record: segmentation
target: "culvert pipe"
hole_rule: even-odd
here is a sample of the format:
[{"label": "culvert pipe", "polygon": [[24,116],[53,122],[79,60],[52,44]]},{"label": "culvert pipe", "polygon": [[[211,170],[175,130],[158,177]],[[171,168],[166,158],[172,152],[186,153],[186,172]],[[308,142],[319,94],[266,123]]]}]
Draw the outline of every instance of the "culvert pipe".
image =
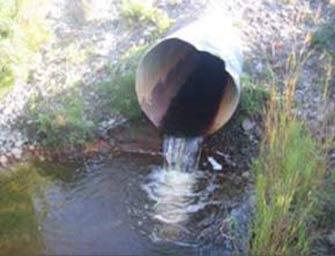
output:
[{"label": "culvert pipe", "polygon": [[142,58],[136,71],[136,91],[139,103],[143,111],[152,122],[156,126],[164,133],[177,136],[207,136],[217,131],[230,119],[237,107],[240,96],[240,77],[242,66],[242,57],[239,38],[232,27],[228,25],[209,22],[205,20],[198,20],[162,39],[147,51]]}]

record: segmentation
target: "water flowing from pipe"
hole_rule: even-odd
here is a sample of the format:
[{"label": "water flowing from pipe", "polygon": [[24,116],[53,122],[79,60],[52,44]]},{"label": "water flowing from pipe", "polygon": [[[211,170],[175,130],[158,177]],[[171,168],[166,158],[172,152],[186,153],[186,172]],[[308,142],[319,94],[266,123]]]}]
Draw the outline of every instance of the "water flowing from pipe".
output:
[{"label": "water flowing from pipe", "polygon": [[180,138],[170,136],[166,136],[164,140],[163,147],[163,154],[165,159],[165,163],[164,168],[168,171],[191,172],[197,168],[199,160],[200,153],[199,149],[203,139],[202,137]]},{"label": "water flowing from pipe", "polygon": [[200,153],[200,147],[203,139],[201,137],[187,138],[178,138],[169,136],[164,138],[163,151],[165,161],[164,166],[154,169],[149,178],[149,182],[144,187],[150,197],[155,203],[153,209],[153,218],[159,221],[162,225],[158,232],[161,234],[155,236],[161,237],[164,232],[165,234],[167,226],[169,231],[169,236],[178,234],[181,228],[183,229],[181,224],[186,222],[190,214],[193,213],[204,206],[195,201],[196,193],[194,193],[194,186],[202,174],[197,170]]}]

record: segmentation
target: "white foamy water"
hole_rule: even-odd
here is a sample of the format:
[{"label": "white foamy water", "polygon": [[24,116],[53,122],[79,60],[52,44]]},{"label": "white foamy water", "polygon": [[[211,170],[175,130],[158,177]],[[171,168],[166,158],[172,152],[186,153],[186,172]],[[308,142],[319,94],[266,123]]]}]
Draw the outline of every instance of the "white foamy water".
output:
[{"label": "white foamy water", "polygon": [[197,193],[193,193],[193,188],[196,182],[199,177],[199,173],[181,172],[178,170],[167,170],[163,168],[158,168],[150,175],[148,184],[147,182],[144,187],[150,199],[152,199],[155,203],[153,211],[153,217],[158,220],[165,223],[176,224],[186,221],[189,213],[189,209],[194,208],[193,204],[193,200]]},{"label": "white foamy water", "polygon": [[200,153],[200,148],[203,138],[199,137],[183,138],[169,137],[164,138],[163,150],[163,154],[165,158],[165,164],[164,166],[166,170],[172,171],[187,172],[191,172],[197,169]]},{"label": "white foamy water", "polygon": [[153,210],[153,218],[154,218],[164,223],[173,224],[179,224],[186,221],[191,213],[203,208],[206,204],[198,200],[194,200],[200,195],[194,192],[194,187],[198,179],[202,177],[202,174],[197,169],[199,158],[202,138],[198,137],[192,138],[184,138],[166,137],[164,141],[163,150],[165,161],[164,168],[156,168],[149,177],[149,181],[143,186],[148,195],[155,203]]}]

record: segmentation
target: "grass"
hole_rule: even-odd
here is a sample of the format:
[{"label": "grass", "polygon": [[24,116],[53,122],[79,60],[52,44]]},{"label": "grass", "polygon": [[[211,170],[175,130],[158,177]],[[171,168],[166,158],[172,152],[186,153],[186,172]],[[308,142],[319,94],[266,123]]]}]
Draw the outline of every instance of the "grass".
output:
[{"label": "grass", "polygon": [[314,33],[312,38],[312,42],[313,46],[320,48],[325,49],[330,52],[330,53],[335,54],[334,49],[331,49],[331,44],[334,44],[335,33],[335,29],[334,24],[329,23],[325,23],[325,24],[320,25],[316,31]]},{"label": "grass", "polygon": [[[273,89],[268,105],[268,109],[265,116],[265,122],[264,135],[258,159],[254,161],[253,167],[256,177],[256,208],[253,225],[254,236],[251,243],[251,255],[310,255],[314,250],[313,246],[320,226],[316,220],[321,218],[330,219],[329,211],[323,211],[324,207],[322,200],[329,192],[329,186],[326,186],[328,171],[326,152],[329,147],[317,140],[311,133],[304,122],[298,119],[292,112],[294,108],[294,96],[299,77],[308,54],[301,50],[304,56],[293,54],[288,58],[286,70],[285,91],[280,95]],[[335,194],[334,186],[330,186]]]},{"label": "grass", "polygon": [[127,51],[121,58],[118,64],[109,67],[112,79],[109,81],[102,82],[96,86],[99,88],[99,93],[106,103],[105,104],[105,108],[110,110],[113,113],[122,115],[130,120],[139,118],[141,115],[141,111],[138,103],[137,98],[135,91],[135,75],[137,66],[140,59],[144,53],[148,49],[148,45],[138,47],[134,47]]},{"label": "grass", "polygon": [[15,81],[20,80],[25,81],[28,76],[30,66],[33,61],[33,56],[47,40],[49,35],[45,20],[48,4],[48,0],[0,0],[0,98],[14,85]]},{"label": "grass", "polygon": [[318,206],[316,199],[317,192],[322,186],[326,171],[325,160],[317,142],[313,138],[305,126],[304,123],[293,118],[288,118],[279,106],[271,107],[267,115],[266,128],[266,139],[263,143],[259,158],[253,166],[257,176],[256,189],[256,211],[254,223],[254,231],[255,235],[252,246],[252,252],[256,255],[299,255],[304,255],[309,253],[311,243],[308,231],[308,223],[315,210]]},{"label": "grass", "polygon": [[322,16],[318,17],[316,24],[315,30],[312,35],[312,41],[311,39],[312,46],[318,49],[326,52],[334,57],[335,57],[335,46],[334,42],[335,34],[335,17],[334,19],[335,11],[335,1],[331,0],[329,0],[328,8],[327,8],[329,12],[327,16]]},{"label": "grass", "polygon": [[269,97],[269,93],[268,88],[267,88],[263,85],[259,85],[254,81],[253,81],[251,77],[245,74],[241,76],[241,80],[242,92],[239,107],[240,112],[244,115],[252,116],[261,115],[263,114],[264,107],[266,102]]},{"label": "grass", "polygon": [[331,255],[335,252],[330,252],[328,251],[330,247],[329,240],[329,230],[332,229],[334,230],[335,224],[335,172],[334,170],[327,174],[323,186],[322,190],[317,194],[317,198],[319,206],[318,210],[313,217],[313,223],[314,231],[313,242],[311,250],[313,254],[318,255]]},{"label": "grass", "polygon": [[79,146],[84,144],[90,140],[92,136],[91,132],[94,124],[86,119],[83,100],[80,94],[75,87],[69,95],[64,95],[58,100],[57,104],[53,104],[52,106],[48,105],[45,100],[36,99],[31,102],[30,105],[31,116],[33,116],[37,119],[38,123],[36,130],[42,145],[53,148],[64,147],[64,146],[68,147]]},{"label": "grass", "polygon": [[80,45],[73,42],[74,43],[70,43],[63,51],[65,52],[66,60],[69,65],[77,65],[83,63],[92,55],[89,50],[83,49],[82,48]]},{"label": "grass", "polygon": [[144,1],[142,0],[122,0],[122,16],[127,19],[130,25],[140,24],[144,26],[150,25],[154,25],[156,29],[154,32],[155,36],[159,35],[166,31],[166,30],[170,28],[174,21],[170,19],[166,12],[158,8],[153,6],[153,1],[149,0]]},{"label": "grass", "polygon": [[30,165],[19,165],[19,166],[3,174],[0,174],[0,251],[0,255],[32,255],[42,251],[43,243],[39,233],[38,222],[36,216],[32,199],[32,195],[38,192],[39,189],[47,184],[35,171],[32,171]]},{"label": "grass", "polygon": [[98,85],[101,89],[100,92],[107,96],[108,94],[110,98],[108,101],[107,106],[113,113],[120,114],[130,119],[135,119],[140,116],[141,112],[139,106],[137,102],[136,95],[134,90],[135,80],[134,74],[128,72],[121,76],[115,78],[110,82],[103,82]]},{"label": "grass", "polygon": [[[81,147],[94,138],[94,134],[95,124],[99,117],[95,120],[88,120],[85,113],[84,100],[79,91],[78,85],[74,84],[73,89],[63,95],[57,97],[57,102],[51,105],[47,103],[48,99],[42,99],[39,97],[31,98],[29,105],[29,116],[36,120],[36,124],[32,128],[33,134],[37,134],[37,139],[43,145],[55,149],[60,149],[66,147]],[[132,47],[119,59],[118,63],[107,67],[111,80],[98,83],[96,86],[96,92],[100,97],[101,111],[110,114],[119,114],[131,120],[141,117],[141,111],[137,101],[137,97],[135,91],[135,72],[139,61],[143,54],[147,50],[148,45],[138,47]]]},{"label": "grass", "polygon": [[[32,116],[36,116],[38,123],[37,130],[41,143],[49,147],[61,147],[65,145],[81,145],[90,140],[94,124],[86,120],[81,97],[74,92],[74,96],[64,97],[63,96],[56,108],[40,107],[35,107],[44,103],[36,103],[33,99],[30,105]],[[103,111],[115,114],[119,114],[130,120],[136,119],[141,116],[141,112],[135,91],[135,75],[137,66],[144,53],[149,48],[149,43],[144,45],[132,47],[120,57],[117,63],[112,65],[106,65],[111,78],[110,80],[101,82],[96,85],[97,91],[101,99]],[[157,25],[159,33],[168,28],[164,25],[156,22],[161,22],[161,11],[151,6],[144,7],[143,3],[132,1],[123,2],[124,14],[145,23],[151,22]],[[69,53],[68,58],[71,63],[81,62],[83,57],[71,54],[76,46],[68,48]],[[45,109],[40,113],[36,113],[36,109]]]}]

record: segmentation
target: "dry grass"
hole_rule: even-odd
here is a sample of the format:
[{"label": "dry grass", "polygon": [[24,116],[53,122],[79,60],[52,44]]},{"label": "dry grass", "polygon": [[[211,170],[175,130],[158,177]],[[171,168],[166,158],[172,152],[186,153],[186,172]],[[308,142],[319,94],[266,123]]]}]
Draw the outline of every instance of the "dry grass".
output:
[{"label": "dry grass", "polygon": [[276,90],[272,90],[265,119],[264,135],[259,157],[254,163],[254,170],[256,174],[256,210],[254,220],[254,237],[252,241],[251,251],[252,255],[307,255],[311,254],[315,231],[314,218],[319,213],[322,206],[320,199],[325,192],[325,178],[327,174],[327,163],[326,150],[330,144],[319,142],[311,133],[304,122],[298,119],[294,113],[294,98],[296,89],[302,69],[311,52],[303,48],[299,52],[291,54],[287,60],[286,68],[285,89],[280,95]]}]

